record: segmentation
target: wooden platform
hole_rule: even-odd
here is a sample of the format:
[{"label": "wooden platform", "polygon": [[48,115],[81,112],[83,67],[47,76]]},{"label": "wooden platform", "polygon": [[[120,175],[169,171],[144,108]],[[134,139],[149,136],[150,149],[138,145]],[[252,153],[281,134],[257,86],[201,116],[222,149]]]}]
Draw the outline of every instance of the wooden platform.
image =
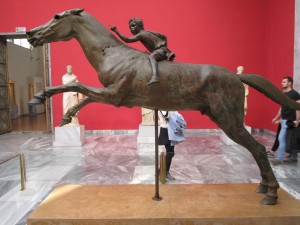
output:
[{"label": "wooden platform", "polygon": [[59,187],[54,190],[28,218],[27,223],[29,225],[97,225],[300,225],[300,201],[296,200],[283,190],[279,189],[279,195],[278,204],[273,206],[266,206],[259,203],[264,195],[254,193],[258,184],[223,184],[183,185],[167,184],[160,186],[160,194],[163,199],[162,201],[156,201],[152,200],[155,189],[154,185],[113,185],[94,186],[68,185]]}]

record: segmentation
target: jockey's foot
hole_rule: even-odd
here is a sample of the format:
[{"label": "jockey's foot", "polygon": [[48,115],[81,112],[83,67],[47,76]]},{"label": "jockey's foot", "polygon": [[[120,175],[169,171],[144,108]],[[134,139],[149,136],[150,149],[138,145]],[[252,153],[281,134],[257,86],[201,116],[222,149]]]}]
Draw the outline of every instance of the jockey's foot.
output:
[{"label": "jockey's foot", "polygon": [[158,77],[152,77],[151,79],[147,84],[147,85],[151,85],[155,83],[159,83],[159,81]]}]

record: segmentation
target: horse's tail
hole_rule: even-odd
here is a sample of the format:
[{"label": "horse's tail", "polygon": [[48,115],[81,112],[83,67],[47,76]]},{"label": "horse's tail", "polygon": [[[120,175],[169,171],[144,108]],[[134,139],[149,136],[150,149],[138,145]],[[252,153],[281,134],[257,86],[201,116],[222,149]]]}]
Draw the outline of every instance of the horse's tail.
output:
[{"label": "horse's tail", "polygon": [[275,102],[279,104],[295,110],[300,110],[300,104],[290,98],[282,93],[282,92],[269,81],[263,77],[255,74],[237,74],[243,83],[244,83],[252,87],[262,93],[266,96],[271,99]]}]

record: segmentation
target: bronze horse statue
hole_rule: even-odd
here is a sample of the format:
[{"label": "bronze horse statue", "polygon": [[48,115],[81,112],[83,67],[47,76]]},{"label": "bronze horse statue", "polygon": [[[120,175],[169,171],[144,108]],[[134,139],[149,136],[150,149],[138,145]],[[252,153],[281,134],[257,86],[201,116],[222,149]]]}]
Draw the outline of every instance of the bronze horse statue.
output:
[{"label": "bronze horse statue", "polygon": [[152,72],[147,53],[131,48],[118,39],[94,18],[82,9],[71,9],[55,15],[49,22],[27,32],[29,42],[34,46],[40,46],[46,43],[61,41],[67,41],[74,38],[79,42],[87,58],[98,74],[99,81],[103,84],[103,88],[90,87],[76,82],[64,86],[48,87],[34,96],[30,103],[35,104],[43,103],[48,98],[56,94],[70,91],[83,93],[86,97],[82,101],[73,107],[63,116],[61,125],[68,124],[79,109],[92,102],[99,102],[112,105],[129,107],[138,106],[151,109],[174,110],[197,110],[208,116],[234,141],[250,151],[259,167],[262,179],[256,191],[258,193],[267,193],[261,202],[267,205],[277,204],[277,191],[279,185],[267,158],[265,147],[256,141],[247,131],[244,126],[244,90],[243,83],[246,83],[279,104],[300,111],[300,104],[291,100],[267,80],[260,76],[253,74],[238,75],[231,71],[215,65],[189,64],[166,61],[158,62],[158,71],[160,78],[160,82],[149,86],[146,85],[152,76]]}]

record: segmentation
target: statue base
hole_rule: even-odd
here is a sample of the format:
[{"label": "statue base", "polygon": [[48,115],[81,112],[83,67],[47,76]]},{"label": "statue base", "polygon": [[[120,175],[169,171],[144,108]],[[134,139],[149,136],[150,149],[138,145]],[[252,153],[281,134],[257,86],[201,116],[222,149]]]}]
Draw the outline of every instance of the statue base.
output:
[{"label": "statue base", "polygon": [[78,126],[69,126],[59,127],[55,127],[55,141],[53,142],[53,146],[58,147],[66,146],[77,147],[82,147],[85,141],[85,127],[84,125],[80,125]]},{"label": "statue base", "polygon": [[[226,145],[238,145],[237,143],[232,140],[222,131],[221,135],[220,136],[221,141]],[[251,134],[251,132],[252,128],[249,126],[247,126],[245,125],[246,130]]]},{"label": "statue base", "polygon": [[139,130],[137,138],[137,143],[144,143],[151,144],[155,144],[155,126],[153,125],[141,125],[140,123],[139,128]]},{"label": "statue base", "polygon": [[139,126],[139,130],[137,138],[137,147],[140,155],[154,155],[155,153],[155,126],[153,125],[144,125],[140,124]]},{"label": "statue base", "polygon": [[255,193],[258,184],[182,184],[160,185],[160,194],[163,201],[152,201],[155,190],[154,185],[135,185],[66,185],[57,187],[27,218],[27,225],[40,225],[44,224],[67,225],[77,224],[84,225],[102,225],[106,224],[117,225],[138,225],[153,224],[157,225],[172,224],[198,225],[202,224],[239,225],[243,224],[260,225],[265,224],[280,225],[287,224],[300,225],[300,202],[295,199],[282,189],[278,189],[279,200],[278,205],[272,206],[261,205],[260,201],[265,195]]}]

